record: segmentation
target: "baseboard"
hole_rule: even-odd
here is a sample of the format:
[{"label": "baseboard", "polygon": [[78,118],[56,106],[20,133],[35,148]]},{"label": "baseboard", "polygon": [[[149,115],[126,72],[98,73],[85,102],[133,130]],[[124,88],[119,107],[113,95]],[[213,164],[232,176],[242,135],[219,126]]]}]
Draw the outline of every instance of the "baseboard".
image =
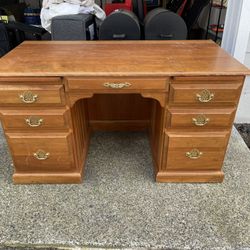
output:
[{"label": "baseboard", "polygon": [[82,182],[82,174],[79,172],[75,172],[73,173],[14,173],[13,178],[13,182],[16,184],[78,184]]},{"label": "baseboard", "polygon": [[159,182],[165,182],[184,183],[220,183],[223,181],[224,177],[224,173],[220,171],[170,171],[166,172],[158,172],[156,176],[156,181]]}]

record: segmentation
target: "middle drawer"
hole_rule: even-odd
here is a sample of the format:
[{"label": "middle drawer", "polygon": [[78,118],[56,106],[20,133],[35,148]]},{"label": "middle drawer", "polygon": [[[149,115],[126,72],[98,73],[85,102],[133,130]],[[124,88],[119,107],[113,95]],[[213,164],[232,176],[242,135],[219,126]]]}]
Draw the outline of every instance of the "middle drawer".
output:
[{"label": "middle drawer", "polygon": [[40,110],[42,109],[17,110],[5,109],[0,110],[0,115],[2,119],[4,130],[12,130],[14,129],[18,130],[20,129],[25,130],[29,130],[29,132],[33,132],[39,129],[65,129],[69,127],[69,109],[62,108],[60,109],[46,109]]},{"label": "middle drawer", "polygon": [[168,120],[167,127],[172,128],[203,128],[226,127],[231,127],[234,119],[236,108],[227,108],[205,109],[193,109],[173,108],[169,108],[168,111]]}]

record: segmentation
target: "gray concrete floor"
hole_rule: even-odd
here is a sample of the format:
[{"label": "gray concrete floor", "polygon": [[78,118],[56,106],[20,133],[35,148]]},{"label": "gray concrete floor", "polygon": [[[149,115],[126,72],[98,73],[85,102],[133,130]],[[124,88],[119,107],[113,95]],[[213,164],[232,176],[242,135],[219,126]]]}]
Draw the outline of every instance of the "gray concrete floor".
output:
[{"label": "gray concrete floor", "polygon": [[160,184],[154,182],[150,149],[146,134],[142,133],[97,133],[93,136],[88,157],[84,182],[79,185],[13,185],[11,178],[12,172],[11,159],[8,153],[7,146],[1,130],[0,131],[0,249],[23,247],[24,249],[40,247],[52,249],[78,249],[92,247],[106,248],[110,247],[119,248],[188,249],[250,249],[250,152],[237,132],[233,131],[224,166],[225,178],[223,184]]}]

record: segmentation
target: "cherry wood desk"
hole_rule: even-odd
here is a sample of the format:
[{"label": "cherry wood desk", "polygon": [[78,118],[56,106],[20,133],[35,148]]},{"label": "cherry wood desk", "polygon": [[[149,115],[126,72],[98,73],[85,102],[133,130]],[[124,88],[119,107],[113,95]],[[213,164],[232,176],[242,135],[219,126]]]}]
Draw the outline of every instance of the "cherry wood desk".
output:
[{"label": "cherry wood desk", "polygon": [[15,183],[81,183],[91,132],[98,130],[147,130],[151,141],[155,170],[156,181],[163,182],[221,182],[223,178],[222,166],[236,110],[245,76],[249,74],[248,70],[211,41],[155,41],[107,42],[25,42],[0,60],[0,116],[15,168],[13,179]]}]

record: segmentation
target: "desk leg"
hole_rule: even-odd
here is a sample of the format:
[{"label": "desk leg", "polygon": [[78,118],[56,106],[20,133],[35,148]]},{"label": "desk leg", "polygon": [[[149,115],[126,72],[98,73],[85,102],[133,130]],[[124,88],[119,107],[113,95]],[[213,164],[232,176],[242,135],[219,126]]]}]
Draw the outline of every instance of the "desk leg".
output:
[{"label": "desk leg", "polygon": [[151,114],[150,139],[153,159],[155,172],[156,177],[161,170],[162,163],[164,156],[163,145],[164,147],[164,129],[166,126],[167,118],[167,113],[165,109],[160,106],[159,102],[158,102],[154,100],[152,106]]},{"label": "desk leg", "polygon": [[77,169],[81,174],[82,178],[84,174],[84,168],[89,146],[90,136],[90,131],[88,115],[87,108],[87,104],[86,99],[82,99],[78,101],[77,101],[71,109],[71,115],[72,127],[74,138],[74,146],[73,144],[75,155],[74,155],[77,168]]}]

